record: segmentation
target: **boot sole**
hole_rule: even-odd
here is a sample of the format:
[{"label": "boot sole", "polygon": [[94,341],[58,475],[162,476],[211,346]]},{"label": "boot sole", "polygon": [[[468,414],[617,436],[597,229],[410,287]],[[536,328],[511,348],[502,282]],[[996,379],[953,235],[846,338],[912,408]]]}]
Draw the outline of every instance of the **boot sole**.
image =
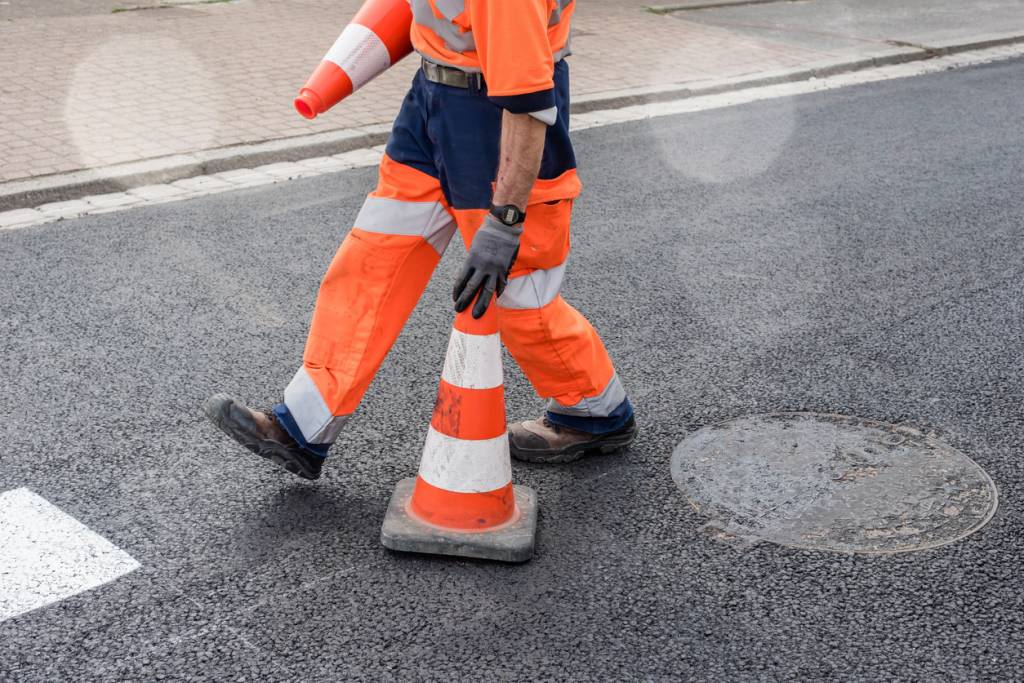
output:
[{"label": "boot sole", "polygon": [[638,433],[638,427],[631,431],[623,434],[608,438],[600,443],[593,442],[574,445],[559,451],[525,451],[518,449],[510,442],[510,452],[513,458],[525,462],[547,464],[564,464],[576,461],[586,456],[597,455],[609,455],[623,450],[633,443]]},{"label": "boot sole", "polygon": [[203,406],[203,411],[213,424],[218,427],[221,431],[250,451],[301,478],[309,480],[317,480],[321,474],[312,471],[290,453],[275,442],[257,439],[248,434],[234,430],[229,425],[226,413],[230,405],[230,401],[209,399]]}]

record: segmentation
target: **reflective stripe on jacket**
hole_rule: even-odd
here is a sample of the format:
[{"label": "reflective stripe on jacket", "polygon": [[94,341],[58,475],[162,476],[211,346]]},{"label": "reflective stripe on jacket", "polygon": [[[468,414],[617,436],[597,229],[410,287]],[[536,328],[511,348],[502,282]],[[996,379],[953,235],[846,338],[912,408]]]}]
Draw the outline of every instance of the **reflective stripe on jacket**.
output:
[{"label": "reflective stripe on jacket", "polygon": [[554,63],[568,55],[571,19],[576,0],[410,0],[414,18],[411,33],[414,48],[427,59],[470,72],[483,72],[489,95],[498,105],[517,113],[536,112],[554,106],[552,74]]}]

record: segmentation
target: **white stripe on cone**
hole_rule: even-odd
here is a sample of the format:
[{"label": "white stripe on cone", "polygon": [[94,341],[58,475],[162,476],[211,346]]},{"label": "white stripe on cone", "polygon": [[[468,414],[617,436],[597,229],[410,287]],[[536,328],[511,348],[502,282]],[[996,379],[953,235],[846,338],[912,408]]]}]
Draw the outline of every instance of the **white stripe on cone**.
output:
[{"label": "white stripe on cone", "polygon": [[469,389],[488,389],[502,386],[503,380],[500,339],[498,334],[482,335],[472,335],[453,328],[447,351],[442,375],[442,379],[451,385]]},{"label": "white stripe on cone", "polygon": [[477,440],[464,440],[445,435],[429,426],[421,461],[419,475],[428,483],[440,489],[463,493],[484,493],[500,489],[511,482],[512,475],[507,433],[493,439]]},{"label": "white stripe on cone", "polygon": [[390,67],[390,56],[386,46],[373,30],[359,24],[348,24],[323,59],[333,62],[347,74],[353,85],[355,91]]}]

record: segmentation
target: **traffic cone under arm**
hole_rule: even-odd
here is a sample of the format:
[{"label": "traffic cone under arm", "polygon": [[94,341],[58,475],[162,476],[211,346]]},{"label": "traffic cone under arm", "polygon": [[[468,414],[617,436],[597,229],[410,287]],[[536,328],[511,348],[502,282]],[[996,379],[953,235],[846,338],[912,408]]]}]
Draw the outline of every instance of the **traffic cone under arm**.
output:
[{"label": "traffic cone under arm", "polygon": [[311,119],[327,110],[412,52],[410,33],[412,15],[408,0],[367,0],[351,22],[345,28],[301,90],[294,102],[295,108],[302,116]]},{"label": "traffic cone under arm", "polygon": [[391,499],[381,533],[382,544],[394,550],[453,555],[513,562],[527,561],[533,555],[537,516],[537,495],[529,488],[513,485],[505,415],[502,366],[496,302],[492,302],[484,316],[477,321],[470,316],[471,307],[457,315],[445,359],[437,400],[425,443],[418,477],[400,480]]}]

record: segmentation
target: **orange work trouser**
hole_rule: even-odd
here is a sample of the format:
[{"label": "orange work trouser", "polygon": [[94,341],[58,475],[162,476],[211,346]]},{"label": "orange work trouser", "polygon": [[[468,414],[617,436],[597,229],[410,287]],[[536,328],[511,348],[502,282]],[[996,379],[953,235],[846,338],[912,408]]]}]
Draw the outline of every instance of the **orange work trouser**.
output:
[{"label": "orange work trouser", "polygon": [[[484,220],[486,210],[451,210],[436,178],[384,156],[380,166],[378,187],[370,194],[332,262],[320,288],[301,368],[286,388],[284,405],[302,436],[309,446],[331,444],[356,408],[423,291],[457,227],[467,246]],[[506,289],[499,301],[502,340],[540,396],[550,398],[549,411],[585,417],[607,417],[626,397],[604,346],[590,323],[559,295],[570,244],[569,233],[572,198],[529,205],[519,252]]]}]

